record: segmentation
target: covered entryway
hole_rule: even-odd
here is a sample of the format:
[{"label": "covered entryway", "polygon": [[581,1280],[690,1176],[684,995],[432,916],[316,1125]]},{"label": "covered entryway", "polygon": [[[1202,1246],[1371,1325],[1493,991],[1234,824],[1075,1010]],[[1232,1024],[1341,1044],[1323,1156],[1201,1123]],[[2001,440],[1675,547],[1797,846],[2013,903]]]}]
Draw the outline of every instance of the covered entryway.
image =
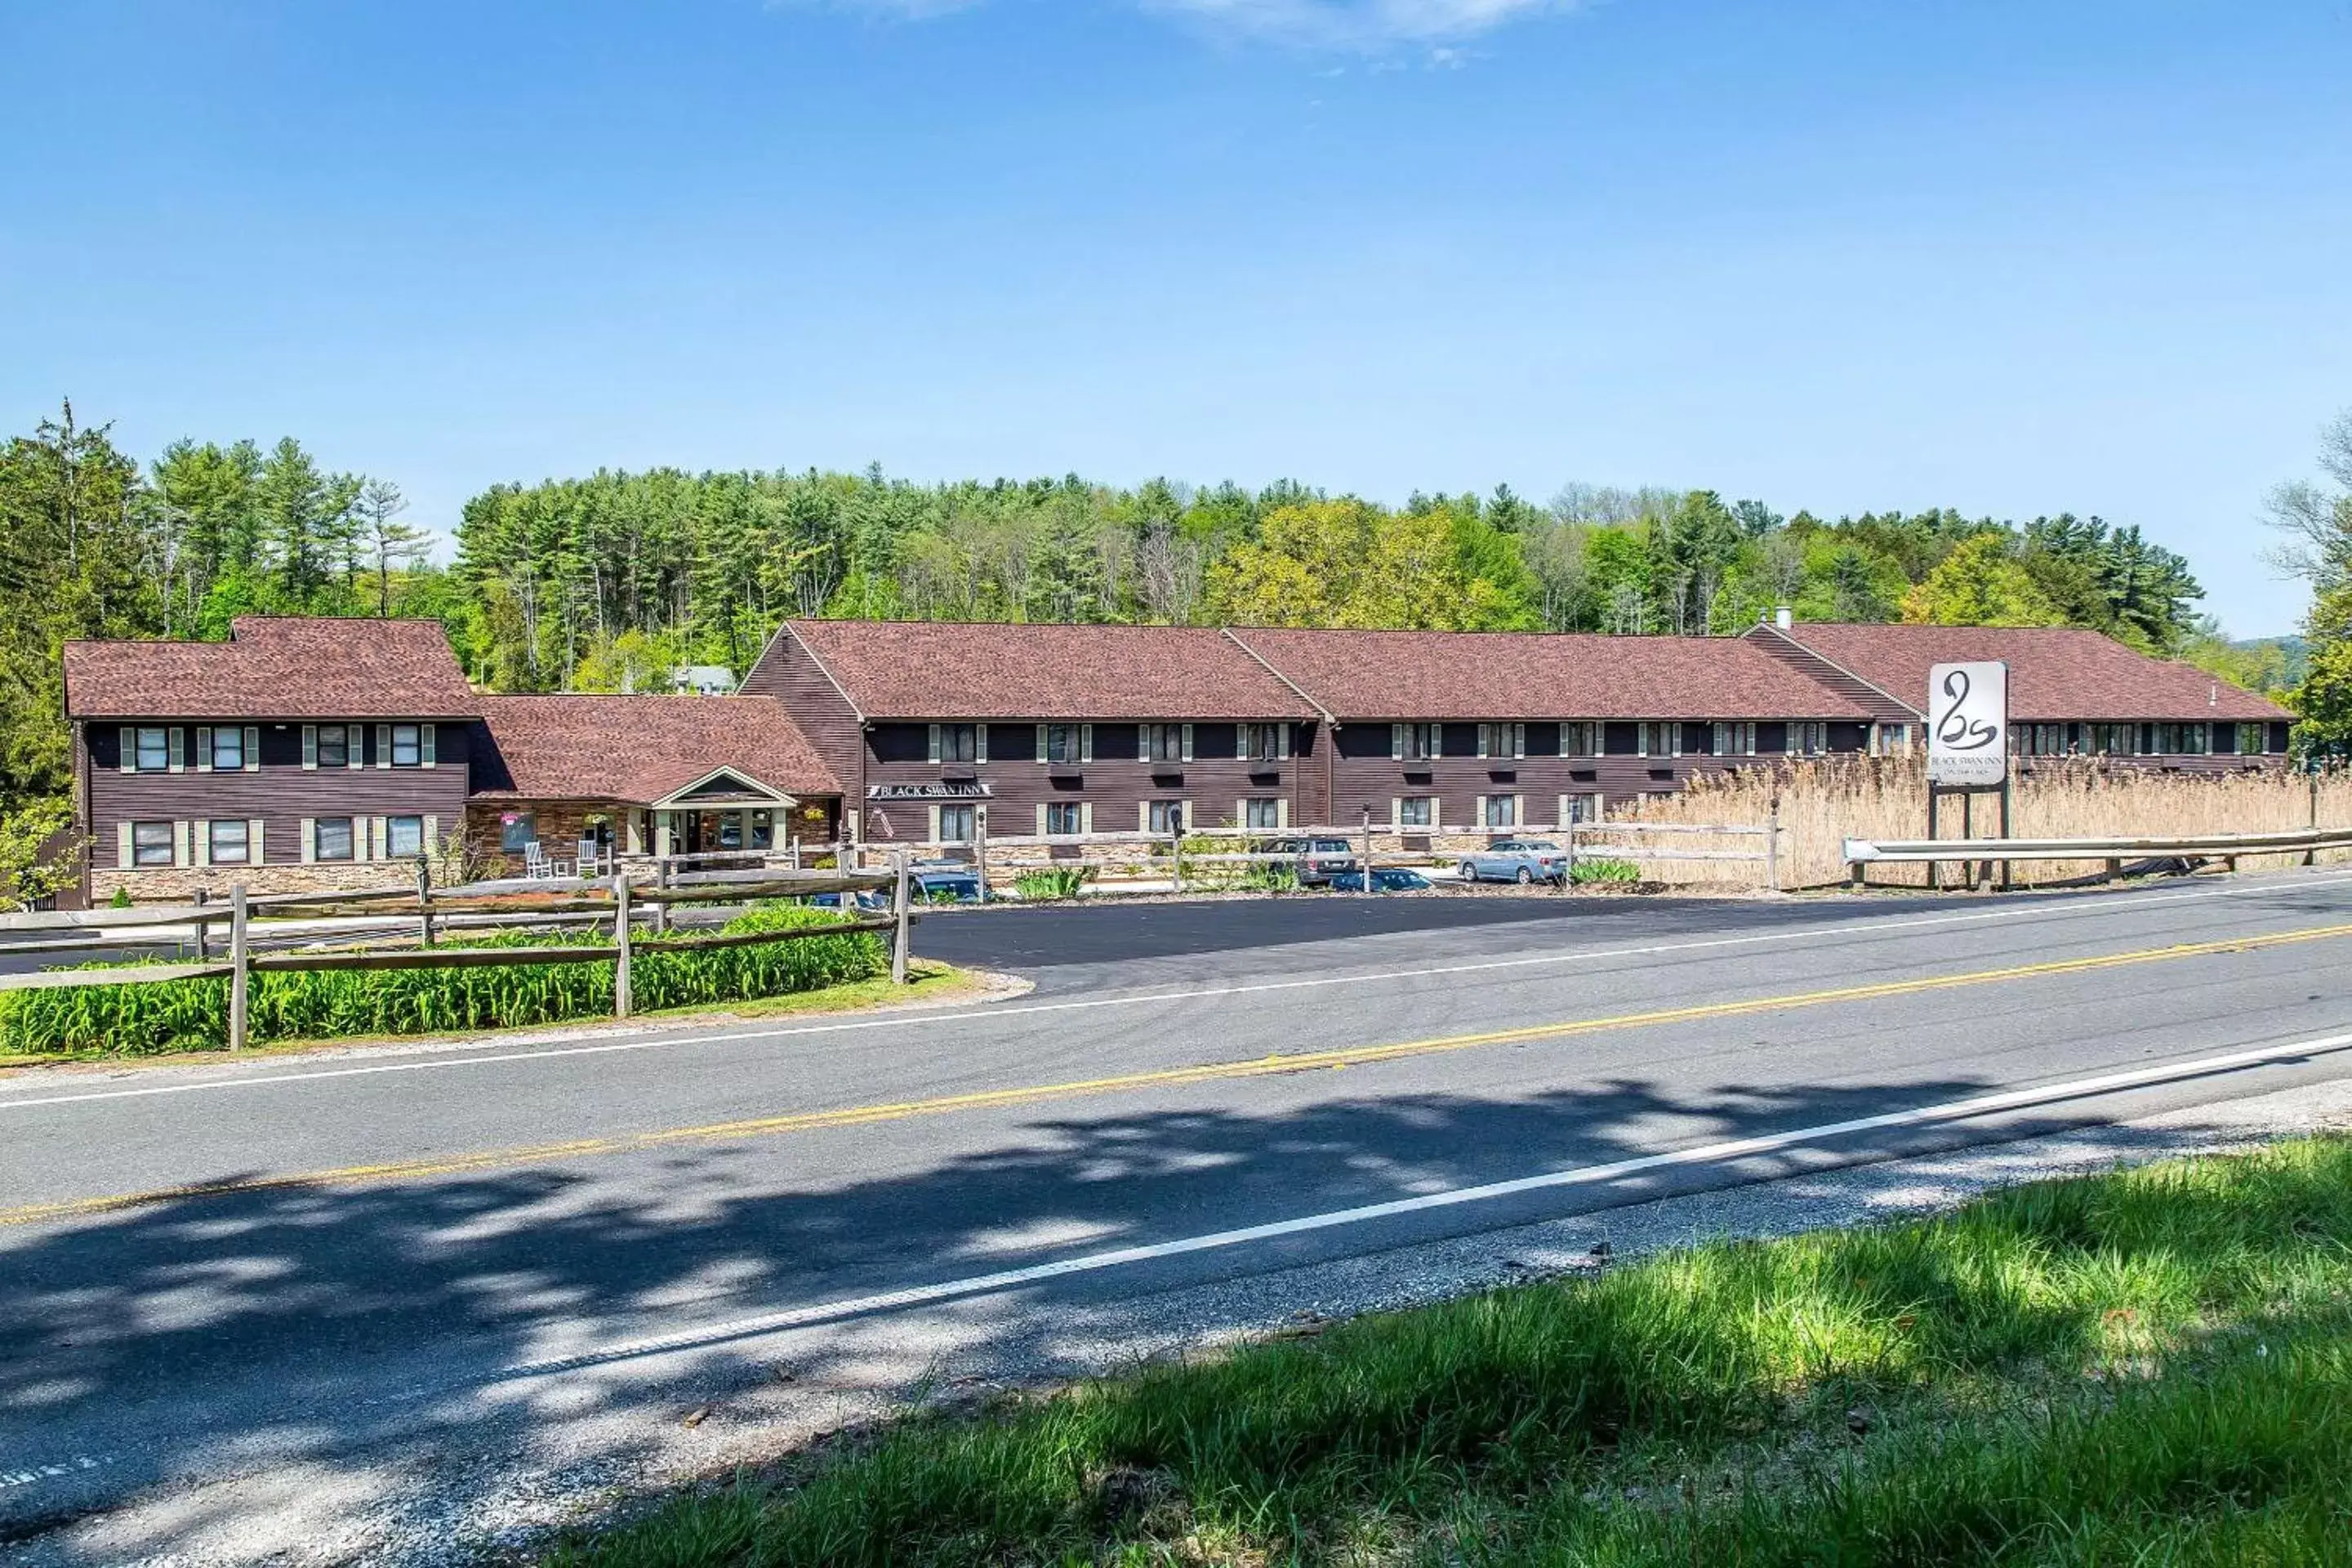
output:
[{"label": "covered entryway", "polygon": [[764,851],[781,847],[789,837],[789,820],[797,799],[734,768],[720,768],[649,805],[654,854],[693,855]]}]

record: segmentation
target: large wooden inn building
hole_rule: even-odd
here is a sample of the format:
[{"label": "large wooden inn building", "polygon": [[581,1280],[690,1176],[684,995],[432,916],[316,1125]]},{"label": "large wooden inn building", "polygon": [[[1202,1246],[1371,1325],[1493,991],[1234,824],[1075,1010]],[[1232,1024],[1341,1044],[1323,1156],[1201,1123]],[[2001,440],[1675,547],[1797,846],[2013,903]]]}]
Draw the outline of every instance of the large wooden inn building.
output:
[{"label": "large wooden inn building", "polygon": [[1375,823],[1403,831],[1496,833],[1591,817],[1626,799],[1680,789],[1696,774],[1813,755],[1902,753],[1920,744],[1928,667],[1957,659],[2006,659],[2016,745],[2022,757],[2086,755],[2190,773],[2284,765],[2289,715],[2262,698],[2084,630],[1794,624],[1784,617],[1733,637],[821,621],[786,622],[731,696],[496,696],[469,688],[436,622],[239,616],[226,642],[76,641],[63,656],[80,820],[89,838],[84,896],[166,899],[235,880],[258,890],[352,885],[368,863],[403,862],[459,836],[478,867],[520,872],[534,851],[568,858],[781,847],[791,840],[968,842],[974,837]]}]

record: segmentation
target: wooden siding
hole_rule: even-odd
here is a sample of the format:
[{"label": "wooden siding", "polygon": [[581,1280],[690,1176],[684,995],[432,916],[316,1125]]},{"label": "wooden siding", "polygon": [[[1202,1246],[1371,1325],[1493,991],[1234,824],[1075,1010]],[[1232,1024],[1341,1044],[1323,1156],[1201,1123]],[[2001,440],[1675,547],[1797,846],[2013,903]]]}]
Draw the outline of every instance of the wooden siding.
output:
[{"label": "wooden siding", "polygon": [[789,626],[780,628],[739,687],[739,695],[769,697],[781,702],[788,718],[801,729],[810,746],[840,782],[844,794],[844,820],[855,817],[847,804],[862,798],[866,781],[862,771],[866,751],[861,718]]},{"label": "wooden siding", "polygon": [[[295,864],[302,859],[300,824],[306,818],[409,815],[435,816],[444,836],[462,828],[468,791],[467,725],[445,721],[436,726],[436,765],[430,768],[373,766],[373,721],[367,723],[368,766],[302,768],[301,722],[257,721],[260,768],[251,771],[200,772],[192,763],[180,773],[123,773],[119,770],[119,727],[110,721],[83,725],[92,866],[116,869],[121,824],[146,821],[262,820],[266,864]],[[148,722],[183,728],[193,749],[195,722],[159,719]]]}]

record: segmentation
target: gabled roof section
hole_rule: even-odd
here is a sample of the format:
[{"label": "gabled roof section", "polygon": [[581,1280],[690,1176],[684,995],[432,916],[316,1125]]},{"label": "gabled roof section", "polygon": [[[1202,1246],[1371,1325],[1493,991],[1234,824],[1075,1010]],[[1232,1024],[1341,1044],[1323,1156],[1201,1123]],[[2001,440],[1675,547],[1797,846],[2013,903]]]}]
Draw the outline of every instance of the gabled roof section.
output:
[{"label": "gabled roof section", "polygon": [[482,700],[469,689],[439,622],[431,620],[255,616],[235,617],[228,641],[105,640],[68,642],[63,652],[67,714],[76,720],[137,719],[460,719],[480,714]]},{"label": "gabled roof section", "polygon": [[728,772],[774,793],[795,797],[840,795],[841,785],[779,703],[767,697],[579,695],[484,696],[480,742],[474,748],[471,784],[475,795],[497,798],[611,800],[643,805],[663,801]]},{"label": "gabled roof section", "polygon": [[1230,634],[1343,722],[1349,720],[1451,721],[1538,719],[1657,720],[1864,720],[1868,709],[1739,638],[1240,627]]},{"label": "gabled roof section", "polygon": [[2095,630],[2069,627],[2001,627],[1801,622],[1780,635],[1918,711],[1927,696],[1930,668],[1938,663],[1996,659],[2008,663],[2011,717],[2027,722],[2151,721],[2280,721],[2292,717],[2277,705],[2186,663],[2151,658]]},{"label": "gabled roof section", "polygon": [[868,622],[792,621],[790,627],[863,718],[907,720],[1311,720],[1318,716],[1311,705],[1217,628],[1099,625]]}]

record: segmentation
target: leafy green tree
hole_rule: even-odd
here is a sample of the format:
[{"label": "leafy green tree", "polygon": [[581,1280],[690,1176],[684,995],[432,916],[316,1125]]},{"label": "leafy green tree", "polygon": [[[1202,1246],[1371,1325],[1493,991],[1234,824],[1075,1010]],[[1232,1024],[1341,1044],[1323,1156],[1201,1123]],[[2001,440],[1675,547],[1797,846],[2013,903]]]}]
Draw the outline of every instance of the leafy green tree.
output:
[{"label": "leafy green tree", "polygon": [[1902,607],[1903,620],[1912,624],[2029,626],[2066,625],[2064,614],[2044,595],[2015,554],[2008,534],[1987,531],[1964,541],[1905,596]]}]

